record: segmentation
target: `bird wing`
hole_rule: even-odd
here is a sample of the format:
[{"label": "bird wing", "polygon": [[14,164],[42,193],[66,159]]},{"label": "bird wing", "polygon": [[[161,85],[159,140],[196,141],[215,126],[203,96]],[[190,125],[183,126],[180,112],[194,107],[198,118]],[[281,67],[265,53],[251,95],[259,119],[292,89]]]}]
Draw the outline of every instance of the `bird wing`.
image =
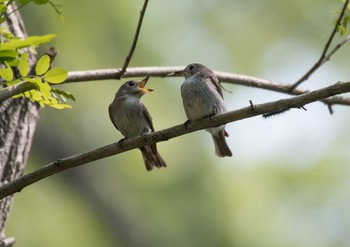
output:
[{"label": "bird wing", "polygon": [[117,130],[119,130],[117,126],[114,121],[113,114],[112,104],[114,103],[110,104],[108,110],[110,119],[113,124]]},{"label": "bird wing", "polygon": [[142,105],[142,112],[145,118],[149,124],[149,126],[152,131],[153,132],[154,132],[153,121],[152,123],[152,118],[149,113],[147,109],[144,104],[140,104]]},{"label": "bird wing", "polygon": [[[155,131],[153,126],[152,119],[152,118],[149,113],[147,109],[144,105],[143,103],[142,105],[142,111],[144,115],[145,118],[149,124],[149,126],[152,132],[154,132]],[[157,149],[156,144],[152,144],[150,145],[149,145],[153,154],[156,155],[157,155]]]},{"label": "bird wing", "polygon": [[218,92],[221,96],[223,99],[223,95],[219,80],[218,79],[216,76],[216,75],[213,74],[209,76],[211,82],[215,87]]}]

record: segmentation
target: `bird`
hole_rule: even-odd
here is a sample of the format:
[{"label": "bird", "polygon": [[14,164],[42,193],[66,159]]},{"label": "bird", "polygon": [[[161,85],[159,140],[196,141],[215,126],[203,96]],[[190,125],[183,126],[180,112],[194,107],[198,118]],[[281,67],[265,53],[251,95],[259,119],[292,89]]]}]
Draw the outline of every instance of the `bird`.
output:
[{"label": "bird", "polygon": [[[213,116],[219,113],[223,113],[227,111],[224,101],[222,90],[217,77],[213,71],[204,65],[197,63],[191,63],[182,70],[171,73],[177,75],[181,75],[185,77],[185,81],[181,86],[181,93],[184,110],[189,121],[197,120]],[[226,141],[225,137],[229,136],[225,129],[225,125],[220,125],[220,126],[205,129],[211,134],[215,148],[215,152],[218,157],[231,157],[232,153]]]},{"label": "bird", "polygon": [[[139,81],[130,80],[123,84],[116,93],[113,101],[109,106],[108,110],[110,119],[117,130],[119,130],[124,137],[124,139],[133,138],[147,133],[154,132],[154,129],[151,117],[147,109],[140,99],[144,94],[154,90],[145,88],[147,82],[149,78],[149,76]],[[144,163],[147,171],[151,171],[155,167],[159,168],[167,166],[166,163],[158,152],[156,144],[150,144],[139,148],[141,151]],[[121,139],[120,143],[122,143]]]}]

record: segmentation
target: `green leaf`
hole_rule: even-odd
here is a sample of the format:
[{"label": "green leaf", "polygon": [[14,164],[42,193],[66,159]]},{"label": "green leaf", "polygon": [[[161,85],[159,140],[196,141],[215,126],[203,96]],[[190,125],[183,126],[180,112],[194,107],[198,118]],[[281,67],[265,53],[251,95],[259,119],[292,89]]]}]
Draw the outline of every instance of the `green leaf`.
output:
[{"label": "green leaf", "polygon": [[68,99],[70,99],[74,101],[76,101],[76,100],[73,94],[69,92],[63,91],[56,88],[51,88],[52,92],[56,93]]},{"label": "green leaf", "polygon": [[36,74],[37,75],[42,75],[46,72],[47,72],[50,67],[51,63],[50,65],[51,60],[49,56],[47,55],[43,55],[38,61],[35,68]]},{"label": "green leaf", "polygon": [[20,82],[22,82],[22,80],[20,79],[15,79],[17,80],[13,80],[6,82],[5,82],[7,86],[11,86]]},{"label": "green leaf", "polygon": [[35,83],[37,87],[39,92],[44,96],[49,97],[51,94],[51,89],[50,85],[46,82],[41,80],[41,78],[37,77],[39,78],[35,78]]},{"label": "green leaf", "polygon": [[6,29],[2,28],[0,28],[0,33],[7,39],[14,39],[15,37],[13,34]]},{"label": "green leaf", "polygon": [[1,43],[0,46],[0,51],[3,50],[15,50],[32,46],[40,45],[41,44],[46,43],[52,40],[56,35],[52,34],[46,34],[48,35],[38,36],[31,36],[27,38],[23,39],[15,39],[5,43]]},{"label": "green leaf", "polygon": [[19,66],[19,72],[22,77],[24,77],[28,75],[29,71],[28,54],[29,53],[23,53],[19,61],[18,68]]},{"label": "green leaf", "polygon": [[1,64],[5,64],[6,60],[9,64],[9,65],[14,67],[17,66],[18,60],[17,61],[18,53],[18,52],[10,50],[6,50],[4,51],[0,51],[0,62]]},{"label": "green leaf", "polygon": [[2,78],[6,81],[12,81],[13,79],[13,75],[14,77],[12,69],[9,65],[8,62],[5,62],[6,66],[6,68],[1,68],[0,71],[0,77]]},{"label": "green leaf", "polygon": [[7,9],[7,7],[4,3],[0,3],[0,13],[5,13]]},{"label": "green leaf", "polygon": [[9,58],[9,57],[13,58],[17,58],[18,54],[18,52],[13,50],[3,50],[1,51],[0,52],[0,57],[4,57]]},{"label": "green leaf", "polygon": [[72,106],[68,104],[57,103],[55,104],[49,104],[49,106],[57,109],[61,109],[72,108]]},{"label": "green leaf", "polygon": [[39,102],[39,103],[43,101],[44,99],[41,93],[39,92],[41,91],[35,90],[30,90],[28,94],[27,93],[27,98],[28,98],[32,101],[34,101]]},{"label": "green leaf", "polygon": [[67,79],[68,75],[67,71],[65,69],[61,68],[52,68],[54,69],[50,69],[44,76],[44,79],[50,83],[57,84],[64,82]]}]

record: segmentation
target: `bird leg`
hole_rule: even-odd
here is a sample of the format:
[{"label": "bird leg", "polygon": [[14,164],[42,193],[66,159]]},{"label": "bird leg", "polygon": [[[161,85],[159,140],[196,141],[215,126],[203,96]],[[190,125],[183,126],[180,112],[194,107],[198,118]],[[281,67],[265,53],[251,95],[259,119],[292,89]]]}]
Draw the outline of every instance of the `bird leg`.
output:
[{"label": "bird leg", "polygon": [[187,131],[189,129],[192,122],[191,120],[186,120],[188,121],[185,121],[184,125]]},{"label": "bird leg", "polygon": [[123,138],[119,140],[118,142],[118,146],[121,150],[123,147],[123,142],[128,138]]}]

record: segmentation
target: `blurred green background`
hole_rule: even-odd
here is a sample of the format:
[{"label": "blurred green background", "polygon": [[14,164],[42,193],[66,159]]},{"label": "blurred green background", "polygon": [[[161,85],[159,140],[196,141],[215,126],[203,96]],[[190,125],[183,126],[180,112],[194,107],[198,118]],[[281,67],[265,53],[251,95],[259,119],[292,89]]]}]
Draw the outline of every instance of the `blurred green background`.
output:
[{"label": "blurred green background", "polygon": [[[216,157],[210,135],[204,131],[197,132],[158,144],[158,149],[168,164],[168,168],[146,173],[139,150],[131,151],[58,174],[27,188],[16,196],[7,229],[7,235],[16,237],[17,247],[58,246],[224,246],[309,247],[350,246],[350,218],[348,209],[350,201],[349,107],[335,106],[335,115],[330,115],[326,106],[320,103],[306,105],[307,111],[295,110],[270,119],[258,117],[228,124],[229,144],[235,157],[222,159]],[[311,0],[281,1],[263,0],[202,0],[184,1],[153,0],[149,2],[138,45],[130,66],[184,66],[192,62],[200,62],[215,70],[244,74],[287,83],[295,82],[318,59],[331,31],[341,5],[341,1]],[[63,5],[65,22],[61,24],[52,7],[29,5],[21,10],[30,36],[57,32],[58,38],[40,49],[41,54],[53,46],[60,52],[54,64],[70,71],[121,67],[130,47],[143,1],[88,1],[54,0]],[[42,111],[26,172],[34,170],[52,161],[118,141],[122,136],[115,130],[108,117],[107,109],[122,81],[113,80],[69,84],[59,87],[73,93],[77,99],[71,110],[58,111],[47,107]],[[183,78],[150,78],[149,87],[156,90],[142,99],[152,115],[156,130],[179,124],[186,120],[182,107],[180,88]],[[350,45],[344,47],[325,65],[301,87],[314,89],[350,78],[349,61]],[[250,99],[255,103],[267,102],[288,96],[267,91],[228,84],[223,84],[232,94],[225,92],[225,99],[229,110],[247,106]]]}]

